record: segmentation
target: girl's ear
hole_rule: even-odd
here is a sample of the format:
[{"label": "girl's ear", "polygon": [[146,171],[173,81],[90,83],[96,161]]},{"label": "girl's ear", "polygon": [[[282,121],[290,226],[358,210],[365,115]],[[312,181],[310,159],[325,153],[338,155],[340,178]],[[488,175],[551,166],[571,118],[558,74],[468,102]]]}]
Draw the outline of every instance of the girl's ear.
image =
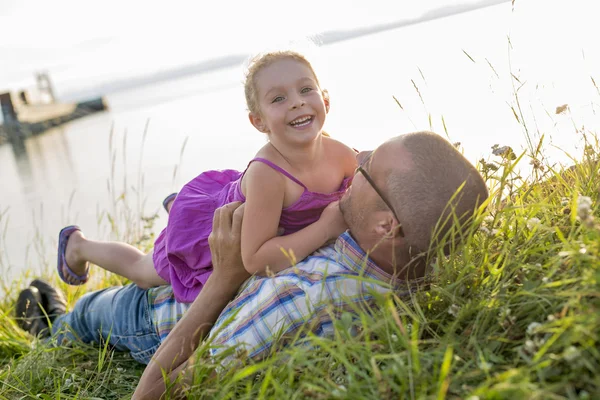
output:
[{"label": "girl's ear", "polygon": [[248,115],[250,121],[253,126],[258,130],[263,133],[269,133],[265,123],[264,122],[260,115],[250,112]]},{"label": "girl's ear", "polygon": [[330,97],[329,93],[327,89],[323,89],[322,92],[322,94],[326,110],[327,114],[329,112],[330,108]]}]

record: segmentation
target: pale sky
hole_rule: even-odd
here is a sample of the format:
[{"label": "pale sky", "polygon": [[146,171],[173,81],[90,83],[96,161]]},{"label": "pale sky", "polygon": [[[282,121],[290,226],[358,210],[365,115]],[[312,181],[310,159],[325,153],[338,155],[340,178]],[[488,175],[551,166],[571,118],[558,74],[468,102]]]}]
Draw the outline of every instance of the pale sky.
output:
[{"label": "pale sky", "polygon": [[77,0],[1,0],[0,6],[0,88],[14,88],[33,84],[33,73],[37,70],[49,70],[58,87],[76,87],[82,82],[104,81],[131,73],[142,74],[232,53],[246,53],[259,50],[263,47],[329,30],[353,28],[417,17],[433,8],[476,2],[476,0],[431,0],[411,1],[389,0],[306,0],[300,3],[292,3],[275,0],[198,1],[108,0],[93,2]]}]

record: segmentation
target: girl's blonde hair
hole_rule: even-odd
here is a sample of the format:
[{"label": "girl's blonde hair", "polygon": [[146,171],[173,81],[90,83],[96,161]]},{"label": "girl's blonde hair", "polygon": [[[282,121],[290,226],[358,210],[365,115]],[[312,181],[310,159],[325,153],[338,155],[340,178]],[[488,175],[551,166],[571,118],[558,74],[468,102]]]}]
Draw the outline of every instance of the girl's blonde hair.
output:
[{"label": "girl's blonde hair", "polygon": [[289,50],[284,50],[282,51],[276,51],[260,54],[252,58],[249,63],[245,77],[244,89],[247,107],[249,112],[256,114],[260,114],[260,110],[256,86],[256,76],[259,71],[277,61],[285,59],[293,59],[306,65],[311,71],[319,88],[320,88],[320,84],[311,64],[303,55],[295,51]]}]

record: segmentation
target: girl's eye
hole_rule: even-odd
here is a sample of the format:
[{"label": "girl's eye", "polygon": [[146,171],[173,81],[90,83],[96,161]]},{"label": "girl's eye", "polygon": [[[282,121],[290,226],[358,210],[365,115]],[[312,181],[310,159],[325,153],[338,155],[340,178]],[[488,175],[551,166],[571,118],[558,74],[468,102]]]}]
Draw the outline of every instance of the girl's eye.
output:
[{"label": "girl's eye", "polygon": [[302,89],[301,92],[302,93],[307,93],[313,90],[311,87],[306,87]]},{"label": "girl's eye", "polygon": [[283,100],[284,99],[283,96],[279,96],[275,97],[272,101],[272,103],[279,102]]}]

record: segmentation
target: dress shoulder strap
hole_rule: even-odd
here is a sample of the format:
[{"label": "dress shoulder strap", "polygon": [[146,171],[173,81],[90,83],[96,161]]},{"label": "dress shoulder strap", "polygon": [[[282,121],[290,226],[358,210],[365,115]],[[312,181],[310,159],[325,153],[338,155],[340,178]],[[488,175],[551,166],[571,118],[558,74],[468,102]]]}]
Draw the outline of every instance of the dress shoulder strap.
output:
[{"label": "dress shoulder strap", "polygon": [[277,165],[271,161],[264,158],[256,157],[249,162],[249,164],[256,161],[263,163],[269,166],[282,174],[294,182],[301,186],[306,190],[307,190],[307,188],[304,184],[291,174],[287,171],[281,167]]}]

